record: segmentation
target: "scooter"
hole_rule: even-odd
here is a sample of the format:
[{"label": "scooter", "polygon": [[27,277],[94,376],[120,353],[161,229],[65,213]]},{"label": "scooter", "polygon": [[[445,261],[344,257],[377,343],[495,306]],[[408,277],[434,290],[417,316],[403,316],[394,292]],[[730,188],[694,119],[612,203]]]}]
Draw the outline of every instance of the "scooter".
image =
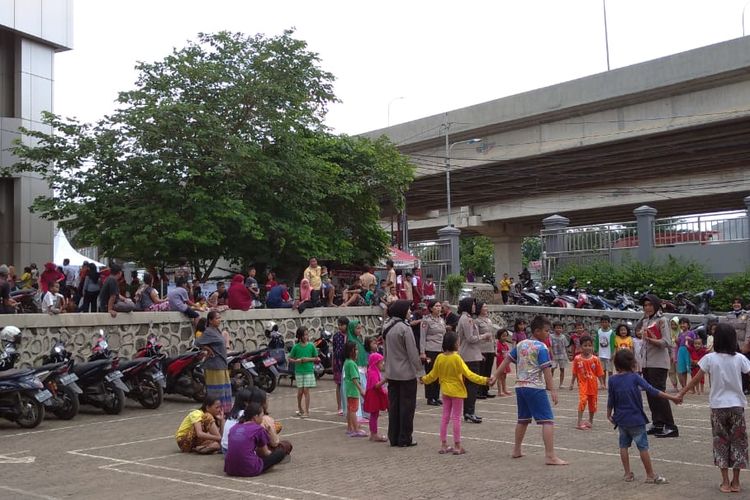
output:
[{"label": "scooter", "polygon": [[40,294],[36,289],[23,289],[10,293],[10,298],[17,302],[16,312],[20,314],[37,313],[41,313]]},{"label": "scooter", "polygon": [[[278,372],[278,378],[289,377],[291,386],[295,378],[294,367],[288,362],[287,355],[287,350],[282,336],[278,329],[278,325],[272,323],[271,328],[265,330],[266,337],[269,338],[268,350],[271,357],[277,361],[275,367]],[[314,371],[316,378],[320,378],[325,371],[319,361],[314,364]]]},{"label": "scooter", "polygon": [[[112,359],[101,359],[74,365],[74,373],[78,376],[83,393],[79,395],[80,404],[88,404],[100,408],[109,414],[120,414],[124,406],[125,394],[129,389],[122,380],[123,374],[118,368],[120,360],[116,357]],[[98,335],[94,339],[94,343],[98,339]]]},{"label": "scooter", "polygon": [[241,389],[254,387],[254,381],[258,374],[256,370],[254,361],[245,359],[248,354],[246,351],[237,351],[227,353],[227,361],[232,389],[234,395]]},{"label": "scooter", "polygon": [[205,379],[202,363],[205,355],[201,350],[195,349],[174,357],[166,357],[161,354],[162,345],[158,343],[156,335],[150,334],[147,339],[147,344],[135,354],[134,359],[147,357],[152,358],[156,357],[160,360],[161,370],[167,379],[163,391],[168,394],[179,394],[193,399],[198,402],[203,402],[206,394]]},{"label": "scooter", "polygon": [[[23,428],[36,428],[44,418],[45,414],[44,404],[53,396],[45,387],[33,369],[15,369],[11,368],[0,372],[0,417],[15,422]],[[0,332],[0,340],[4,345],[5,349],[0,357],[0,361],[7,367],[10,362],[14,363],[18,355],[13,347],[21,342],[21,330],[14,326],[6,326]]]},{"label": "scooter", "polygon": [[[161,357],[142,357],[131,360],[119,360],[119,368],[123,375],[121,380],[127,387],[126,396],[140,403],[146,409],[156,409],[162,404],[165,385],[165,378],[159,367]],[[101,331],[94,347],[90,361],[101,359],[111,359],[115,356],[109,349],[105,334]]]},{"label": "scooter", "polygon": [[319,337],[315,340],[314,344],[318,351],[319,355],[319,363],[323,369],[320,373],[320,376],[317,371],[315,375],[319,378],[326,373],[333,374],[332,363],[332,348],[331,350],[332,333],[326,330],[322,330]]}]

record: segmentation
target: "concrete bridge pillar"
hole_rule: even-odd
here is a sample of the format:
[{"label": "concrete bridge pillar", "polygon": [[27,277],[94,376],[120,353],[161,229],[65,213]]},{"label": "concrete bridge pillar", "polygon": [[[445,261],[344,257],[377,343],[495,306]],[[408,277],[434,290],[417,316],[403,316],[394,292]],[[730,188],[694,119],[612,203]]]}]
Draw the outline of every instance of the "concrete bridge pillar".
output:
[{"label": "concrete bridge pillar", "polygon": [[495,278],[498,284],[502,277],[503,273],[507,273],[516,279],[522,268],[522,253],[521,248],[523,237],[518,235],[503,235],[499,236],[491,236],[494,248],[494,256]]},{"label": "concrete bridge pillar", "polygon": [[745,235],[748,239],[748,246],[750,251],[750,196],[746,196],[743,200],[745,204],[746,208],[746,224]]},{"label": "concrete bridge pillar", "polygon": [[637,256],[639,261],[643,263],[649,262],[653,258],[654,242],[654,229],[653,224],[658,210],[646,205],[644,205],[635,209],[633,213],[636,217],[637,224],[638,244]]}]

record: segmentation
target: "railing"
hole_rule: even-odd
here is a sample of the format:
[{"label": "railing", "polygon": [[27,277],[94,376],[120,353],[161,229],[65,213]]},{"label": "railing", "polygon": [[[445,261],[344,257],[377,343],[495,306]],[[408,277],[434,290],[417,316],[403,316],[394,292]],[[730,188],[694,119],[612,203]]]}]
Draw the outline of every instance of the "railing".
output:
[{"label": "railing", "polygon": [[596,225],[571,227],[562,229],[548,229],[542,230],[541,235],[543,242],[543,247],[548,257],[563,256],[573,256],[577,254],[608,253],[614,248],[633,248],[638,246],[637,229],[635,222],[627,222],[623,223],[603,224]]},{"label": "railing", "polygon": [[437,297],[441,299],[445,299],[444,286],[445,278],[449,273],[451,258],[451,248],[450,241],[446,240],[435,240],[431,241],[420,241],[410,242],[409,246],[409,250],[411,254],[420,259],[422,275],[423,281],[428,274],[433,276],[436,286]]},{"label": "railing", "polygon": [[748,223],[746,211],[733,211],[712,214],[658,219],[654,220],[654,244],[661,247],[685,244],[697,244],[720,243],[738,241],[746,241],[750,238],[748,234]]}]

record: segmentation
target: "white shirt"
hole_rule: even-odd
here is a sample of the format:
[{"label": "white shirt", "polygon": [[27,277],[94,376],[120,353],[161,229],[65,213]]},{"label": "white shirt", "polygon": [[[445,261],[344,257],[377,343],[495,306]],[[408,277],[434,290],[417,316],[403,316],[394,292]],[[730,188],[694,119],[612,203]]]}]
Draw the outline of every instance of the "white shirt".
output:
[{"label": "white shirt", "polygon": [[703,357],[698,363],[699,368],[710,375],[709,407],[713,409],[719,408],[744,407],[748,404],[742,388],[741,373],[750,373],[750,360],[740,353],[733,355],[711,352]]},{"label": "white shirt", "polygon": [[228,450],[228,439],[229,431],[234,425],[238,423],[239,419],[244,415],[244,410],[240,410],[237,419],[233,419],[229,418],[225,420],[221,442],[221,450]]},{"label": "white shirt", "polygon": [[599,329],[597,334],[598,338],[599,346],[598,353],[598,357],[602,359],[611,359],[611,353],[610,338],[612,334],[612,330],[604,331]]},{"label": "white shirt", "polygon": [[633,336],[634,355],[639,369],[639,371],[643,364],[643,340]]},{"label": "white shirt", "polygon": [[63,272],[66,277],[66,286],[76,286],[76,282],[77,276],[76,271],[70,266],[63,266]]},{"label": "white shirt", "polygon": [[[52,313],[56,314],[60,312],[61,306],[64,299],[62,295],[58,293],[54,294],[49,291],[45,293],[41,304],[43,313]],[[56,308],[58,311],[50,311],[51,308]]]}]

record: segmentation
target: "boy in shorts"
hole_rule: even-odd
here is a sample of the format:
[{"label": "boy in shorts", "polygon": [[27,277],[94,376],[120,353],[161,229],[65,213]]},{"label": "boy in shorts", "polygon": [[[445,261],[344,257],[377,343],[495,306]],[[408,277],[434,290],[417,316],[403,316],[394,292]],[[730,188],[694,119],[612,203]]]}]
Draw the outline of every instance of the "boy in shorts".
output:
[{"label": "boy in shorts", "polygon": [[512,457],[519,458],[523,456],[521,448],[526,431],[533,418],[538,425],[542,425],[542,433],[545,450],[545,464],[550,465],[567,465],[568,463],[557,456],[554,449],[554,417],[546,390],[550,391],[553,404],[557,405],[558,395],[552,379],[550,354],[544,342],[548,338],[551,325],[550,321],[542,316],[537,316],[531,321],[532,338],[520,341],[495,370],[490,381],[490,385],[494,384],[500,374],[504,372],[511,362],[517,363],[516,390],[518,417],[515,433],[515,440]]},{"label": "boy in shorts", "polygon": [[600,326],[594,338],[594,354],[599,358],[604,372],[601,378],[601,389],[606,391],[606,385],[607,375],[611,376],[612,372],[611,359],[615,344],[615,334],[611,327],[611,318],[604,314],[600,319]]},{"label": "boy in shorts", "polygon": [[650,457],[646,426],[648,419],[644,413],[641,390],[645,390],[648,394],[670,400],[677,404],[681,404],[682,400],[679,396],[671,395],[656,389],[635,372],[636,366],[635,355],[629,350],[623,349],[617,351],[614,358],[614,364],[617,374],[611,377],[608,389],[607,416],[609,420],[619,431],[619,441],[620,455],[624,470],[624,480],[631,483],[634,479],[634,475],[630,468],[628,452],[632,442],[636,443],[646,474],[646,483],[657,484],[664,484],[668,482],[664,477],[656,474],[653,469]]},{"label": "boy in shorts", "polygon": [[553,358],[552,373],[554,378],[554,371],[559,368],[560,372],[559,383],[559,388],[562,388],[564,380],[565,369],[568,364],[568,358],[567,349],[569,342],[567,337],[563,331],[564,328],[562,323],[558,321],[553,324],[553,332],[550,337],[552,354]]},{"label": "boy in shorts", "polygon": [[[582,353],[576,356],[572,363],[572,376],[569,390],[573,391],[573,384],[577,379],[579,391],[578,418],[576,429],[581,430],[590,430],[593,425],[594,414],[596,413],[598,404],[598,385],[597,381],[603,376],[604,372],[601,364],[598,358],[592,354],[593,350],[593,341],[591,337],[586,335],[581,338],[580,342]],[[583,417],[583,413],[587,406],[589,410],[589,420],[585,423],[582,421]]]}]

